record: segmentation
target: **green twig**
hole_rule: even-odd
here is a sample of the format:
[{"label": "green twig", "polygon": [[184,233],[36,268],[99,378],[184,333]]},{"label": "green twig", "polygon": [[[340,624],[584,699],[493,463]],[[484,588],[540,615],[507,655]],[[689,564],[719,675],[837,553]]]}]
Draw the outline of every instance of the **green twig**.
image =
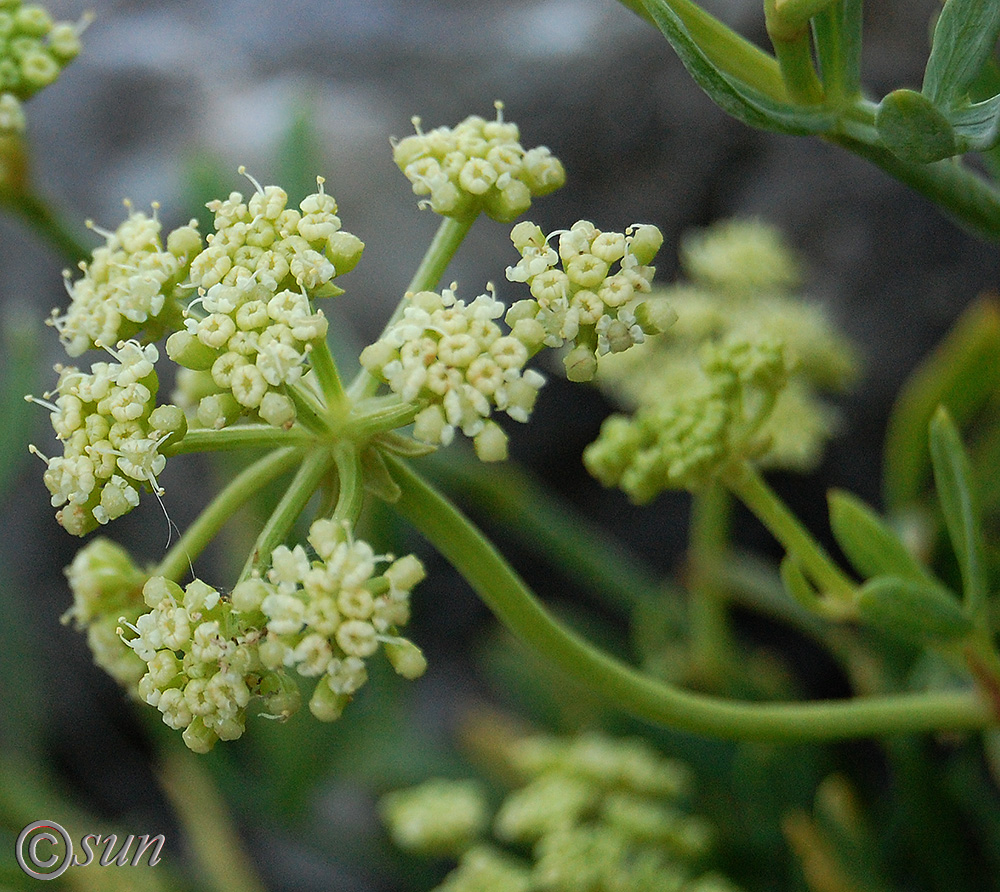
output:
[{"label": "green twig", "polygon": [[974,692],[904,694],[825,702],[767,704],[732,701],[687,692],[651,678],[606,655],[558,622],[541,604],[514,571],[467,518],[402,461],[389,457],[385,458],[402,493],[395,506],[456,567],[498,618],[516,635],[575,678],[624,711],[662,725],[698,733],[734,739],[827,740],[925,731],[982,728],[996,724],[996,718]]},{"label": "green twig", "polygon": [[210,429],[190,429],[180,441],[165,447],[162,451],[166,456],[215,451],[225,451],[299,445],[305,445],[315,442],[315,437],[301,428],[292,427],[289,431],[267,425],[246,424],[218,430]]},{"label": "green twig", "polygon": [[0,205],[19,216],[32,230],[61,255],[65,262],[74,266],[80,261],[90,256],[91,250],[84,245],[66,223],[48,203],[39,196],[7,188],[0,188]]}]

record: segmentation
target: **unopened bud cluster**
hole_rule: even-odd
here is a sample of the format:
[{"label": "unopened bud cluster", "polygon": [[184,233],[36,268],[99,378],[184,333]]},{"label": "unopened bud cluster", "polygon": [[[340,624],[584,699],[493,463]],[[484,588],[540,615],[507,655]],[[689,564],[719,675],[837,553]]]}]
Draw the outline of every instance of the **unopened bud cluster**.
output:
[{"label": "unopened bud cluster", "polygon": [[505,273],[510,281],[528,283],[533,299],[516,302],[507,313],[507,323],[536,350],[543,346],[559,347],[568,342],[575,345],[564,360],[568,378],[579,382],[592,379],[597,368],[597,356],[623,352],[635,344],[642,343],[647,335],[663,331],[675,318],[665,301],[647,299],[655,269],[649,265],[662,244],[662,235],[654,225],[635,225],[623,233],[603,232],[587,221],[580,221],[559,234],[558,253],[538,226],[526,221],[515,225],[510,236],[522,259]]},{"label": "unopened bud cluster", "polygon": [[451,288],[439,293],[426,291],[408,295],[403,315],[378,340],[363,351],[359,361],[374,375],[385,382],[404,400],[422,405],[414,425],[414,437],[426,443],[448,445],[457,429],[473,439],[478,456],[485,461],[503,460],[507,453],[507,436],[490,417],[495,408],[517,421],[527,422],[544,379],[540,373],[524,368],[532,352],[515,331],[506,335],[495,320],[503,315],[504,305],[490,294],[482,294],[468,304],[457,298]]},{"label": "unopened bud cluster", "polygon": [[78,55],[81,48],[79,38],[85,23],[77,25],[66,22],[54,22],[47,10],[40,5],[23,3],[18,0],[0,0],[0,136],[24,131],[24,119],[21,103],[56,80],[64,67]]},{"label": "unopened bud cluster", "polygon": [[584,450],[584,462],[588,470],[605,486],[620,486],[635,502],[648,502],[665,489],[698,489],[714,478],[728,463],[761,455],[770,443],[759,434],[788,378],[788,369],[782,344],[774,340],[746,341],[733,340],[723,344],[707,344],[702,352],[703,379],[687,390],[648,406],[640,407],[633,416],[611,415],[603,424],[598,439]]},{"label": "unopened bud cluster", "polygon": [[63,455],[46,458],[45,483],[50,492],[52,505],[58,508],[57,520],[67,531],[80,536],[130,511],[139,502],[139,492],[144,488],[157,493],[161,491],[156,479],[166,463],[160,449],[172,438],[180,438],[187,428],[182,410],[170,405],[156,407],[158,381],[154,366],[159,354],[153,344],[143,347],[131,340],[109,351],[116,361],[94,363],[89,374],[71,366],[57,368],[60,378],[50,407],[52,427],[63,447]]},{"label": "unopened bud cluster", "polygon": [[417,134],[405,138],[394,145],[394,161],[412,184],[414,194],[430,196],[425,202],[434,212],[451,217],[467,217],[481,210],[492,218],[501,222],[510,222],[530,208],[532,198],[548,194],[565,184],[565,172],[561,163],[545,146],[526,150],[520,145],[518,126],[502,119],[502,104],[497,103],[497,118],[490,122],[478,116],[470,116],[453,128],[439,127],[425,133],[421,132],[419,118],[413,118]]},{"label": "unopened bud cluster", "polygon": [[[140,699],[159,709],[167,726],[181,730],[189,748],[204,753],[219,739],[232,740],[243,734],[249,704],[258,697],[263,715],[284,720],[298,710],[301,700],[296,677],[315,680],[308,706],[316,719],[333,721],[367,680],[366,661],[381,648],[397,672],[408,679],[420,676],[427,666],[421,651],[397,632],[409,619],[409,591],[425,576],[421,564],[413,555],[394,560],[374,553],[369,544],[353,538],[344,526],[331,520],[314,521],[308,538],[316,556],[311,559],[302,546],[276,548],[268,574],[242,580],[228,596],[197,578],[184,587],[159,575],[137,582],[135,569],[123,562],[113,546],[95,543],[84,550],[68,571],[76,602],[69,616],[82,626],[104,629],[115,616],[122,641],[117,647],[101,638],[98,656],[104,665],[125,662],[120,647],[129,648],[145,667],[137,676],[115,676],[132,686]],[[141,610],[135,604],[141,587]],[[389,563],[380,574],[376,566]]]},{"label": "unopened bud cluster", "polygon": [[[696,866],[709,852],[713,833],[705,819],[688,814],[681,803],[691,780],[685,766],[661,756],[642,742],[589,735],[574,739],[530,738],[513,742],[507,754],[512,772],[521,785],[507,795],[495,816],[492,829],[497,841],[530,855],[529,861],[484,838],[486,801],[482,790],[468,782],[434,780],[414,789],[388,795],[382,802],[383,816],[396,842],[412,851],[435,855],[450,850],[460,863],[434,892],[576,892],[580,890],[612,892],[737,892],[736,887],[717,873],[701,873]],[[461,803],[454,813],[445,806]]]}]

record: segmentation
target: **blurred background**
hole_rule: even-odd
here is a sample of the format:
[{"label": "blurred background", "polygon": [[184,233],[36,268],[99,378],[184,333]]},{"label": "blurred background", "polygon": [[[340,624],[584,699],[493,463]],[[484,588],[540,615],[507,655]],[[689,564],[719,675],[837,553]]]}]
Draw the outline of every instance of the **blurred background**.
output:
[{"label": "blurred background", "polygon": [[[792,505],[821,529],[826,487],[840,485],[878,502],[879,450],[892,397],[908,372],[974,296],[997,285],[1000,262],[995,249],[965,234],[926,202],[866,163],[820,142],[756,133],[727,118],[696,87],[659,33],[612,0],[294,0],[289,3],[52,1],[51,14],[70,21],[94,10],[80,59],[27,106],[33,178],[87,240],[84,218],[112,230],[122,218],[124,197],[141,209],[158,200],[166,228],[203,213],[205,199],[253,188],[235,172],[242,163],[260,182],[307,187],[316,173],[324,176],[347,229],[363,238],[367,249],[336,308],[340,340],[362,346],[376,336],[437,227],[392,162],[389,138],[409,135],[414,114],[428,127],[454,124],[471,113],[492,117],[494,99],[502,99],[526,146],[547,145],[565,163],[568,185],[535,205],[530,215],[548,232],[584,217],[609,230],[651,221],[666,235],[656,277],[673,279],[679,233],[728,216],[757,216],[782,228],[807,265],[807,290],[861,347],[865,376],[841,405],[846,424],[816,476],[776,481]],[[267,889],[300,891],[428,889],[438,877],[390,854],[372,806],[377,793],[439,772],[461,776],[464,757],[456,745],[471,711],[498,710],[524,721],[565,727],[605,708],[577,696],[503,636],[467,588],[404,529],[376,516],[386,535],[426,557],[431,577],[417,592],[411,636],[425,648],[432,668],[414,685],[377,677],[335,727],[322,726],[303,714],[281,729],[256,721],[238,744],[222,745],[202,762]],[[0,216],[0,319],[6,340],[0,363],[6,406],[0,548],[0,750],[15,769],[3,774],[9,819],[0,839],[0,861],[12,885],[10,815],[57,799],[130,832],[164,832],[183,883],[200,884],[182,871],[199,857],[157,782],[170,744],[153,716],[139,715],[110,680],[92,667],[83,637],[58,623],[70,602],[63,572],[79,544],[56,525],[29,441],[46,451],[52,435],[43,409],[18,404],[21,395],[53,386],[52,364],[62,358],[55,333],[40,321],[65,300],[60,259],[15,219]],[[684,498],[667,496],[641,510],[587,478],[578,458],[611,407],[599,394],[550,376],[530,426],[511,428],[513,456],[564,500],[659,573],[669,573],[684,543]],[[891,0],[869,5],[865,81],[873,97],[897,86],[919,86],[936,0]],[[617,648],[628,647],[611,614],[501,532],[499,544],[542,595]],[[469,299],[493,281],[502,300],[515,294],[502,272],[515,258],[504,226],[483,219],[475,227],[447,275]],[[163,478],[168,514],[182,529],[204,502],[213,468],[174,459]],[[155,500],[149,499],[110,532],[141,560],[154,561],[166,546],[168,524]],[[704,5],[746,35],[763,43],[763,16],[752,0],[714,0]],[[664,734],[665,741],[698,764],[733,757],[727,746]],[[741,524],[746,544],[767,552],[768,538],[751,524]],[[837,689],[820,668],[808,682],[821,694]],[[849,762],[871,754],[853,744],[832,757]],[[198,566],[228,565],[224,549]],[[761,866],[760,883],[774,883],[776,868]],[[747,635],[772,634],[750,625]]]}]

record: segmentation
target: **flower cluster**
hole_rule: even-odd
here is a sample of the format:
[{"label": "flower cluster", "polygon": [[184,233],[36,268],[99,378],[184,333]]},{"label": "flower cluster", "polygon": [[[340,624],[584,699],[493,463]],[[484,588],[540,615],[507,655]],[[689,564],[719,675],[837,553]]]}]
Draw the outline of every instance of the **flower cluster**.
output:
[{"label": "flower cluster", "polygon": [[414,436],[423,442],[446,445],[452,441],[456,427],[473,439],[478,456],[486,462],[506,458],[507,436],[490,417],[494,407],[517,421],[526,422],[545,378],[536,371],[524,368],[532,352],[516,331],[506,335],[495,320],[503,315],[504,305],[490,294],[482,294],[468,304],[457,298],[451,288],[439,293],[427,291],[408,295],[405,310],[376,343],[364,349],[360,358],[361,364],[407,402],[415,402],[422,406],[414,425]]},{"label": "flower cluster", "polygon": [[[650,339],[627,354],[604,356],[597,381],[627,406],[638,409],[637,426],[628,436],[642,442],[660,439],[654,432],[671,426],[678,418],[704,433],[710,443],[720,444],[707,428],[722,428],[725,401],[697,398],[697,412],[692,400],[710,388],[702,366],[704,344],[781,344],[789,377],[757,432],[755,461],[762,466],[808,471],[815,464],[838,419],[834,410],[821,397],[821,392],[843,390],[856,376],[857,362],[853,348],[832,324],[822,307],[804,301],[787,290],[799,278],[799,264],[776,230],[757,221],[726,221],[682,238],[681,263],[690,280],[656,292],[676,309],[679,316],[668,332]],[[630,425],[621,417],[608,421],[608,437],[624,436]],[[687,402],[679,400],[678,394],[687,394]],[[696,424],[692,412],[702,418]]]},{"label": "flower cluster", "polygon": [[56,392],[45,396],[55,401],[36,400],[50,408],[52,426],[63,447],[63,455],[45,459],[48,466],[44,478],[53,506],[60,508],[55,517],[67,531],[80,536],[130,511],[139,502],[139,491],[144,487],[160,495],[162,491],[156,480],[166,462],[161,450],[172,439],[182,437],[187,428],[182,410],[173,405],[156,406],[158,382],[154,366],[159,354],[154,346],[120,341],[116,350],[108,350],[116,361],[94,363],[89,374],[74,367],[57,367],[59,378]]},{"label": "flower cluster", "polygon": [[730,462],[761,456],[770,446],[769,438],[760,435],[762,426],[770,416],[778,395],[786,385],[789,371],[782,343],[767,339],[748,341],[733,339],[721,344],[707,343],[702,351],[702,379],[685,391],[640,408],[633,416],[613,415],[604,421],[599,438],[584,451],[584,462],[588,470],[605,486],[620,486],[635,502],[648,502],[665,489],[694,489],[704,486]]},{"label": "flower cluster", "polygon": [[364,247],[360,239],[342,229],[335,199],[324,191],[322,178],[318,178],[318,191],[304,198],[297,210],[287,207],[287,194],[277,186],[259,187],[246,203],[239,192],[207,205],[215,214],[215,232],[207,237],[208,246],[191,261],[190,280],[200,295],[188,305],[183,330],[173,333],[166,344],[169,357],[185,368],[199,373],[198,420],[204,426],[219,429],[246,415],[278,427],[290,425],[297,414],[286,388],[301,379],[311,347],[326,338],[327,320],[321,311],[313,311],[310,298],[342,294],[332,279],[356,266]]},{"label": "flower cluster", "polygon": [[467,217],[481,210],[499,222],[511,222],[530,207],[532,198],[548,194],[565,184],[565,172],[561,163],[545,146],[525,151],[519,142],[519,130],[515,124],[502,120],[502,104],[498,102],[496,120],[488,121],[478,116],[470,116],[453,128],[440,127],[425,133],[421,132],[419,118],[413,118],[416,134],[405,138],[394,145],[394,161],[412,184],[415,195],[429,195],[426,203],[434,212],[451,217]]},{"label": "flower cluster", "polygon": [[156,341],[170,326],[177,327],[180,317],[180,300],[192,292],[184,283],[193,257],[203,246],[194,222],[169,233],[165,250],[161,240],[161,225],[156,218],[133,210],[127,201],[128,217],[114,232],[107,232],[89,223],[90,227],[105,238],[106,244],[94,250],[90,263],[80,262],[83,277],[66,285],[72,302],[65,313],[54,310],[49,321],[59,332],[60,340],[69,355],[75,357],[96,346],[107,346],[142,335],[147,341]]},{"label": "flower cluster", "polygon": [[[662,889],[677,892],[736,892],[736,887],[717,873],[698,874],[694,863],[704,857],[710,848],[712,832],[706,821],[686,813],[679,805],[690,783],[686,767],[657,753],[641,742],[590,735],[568,740],[543,737],[514,741],[507,754],[509,767],[522,786],[507,795],[495,817],[493,831],[499,841],[531,852],[531,863],[482,839],[486,801],[481,789],[467,782],[435,780],[412,790],[391,794],[382,801],[382,814],[395,840],[412,851],[439,855],[444,844],[452,842],[451,853],[459,856],[458,866],[434,892],[648,892]],[[447,803],[460,803],[458,818],[444,807]]]},{"label": "flower cluster", "polygon": [[[122,638],[147,667],[136,685],[139,698],[159,709],[167,726],[183,731],[185,743],[196,752],[208,751],[218,739],[229,740],[242,736],[251,699],[261,697],[265,714],[282,720],[297,711],[301,698],[293,676],[317,680],[308,705],[319,720],[333,721],[367,679],[366,660],[381,647],[398,674],[410,679],[422,674],[427,665],[420,650],[396,631],[409,620],[409,590],[425,576],[420,562],[411,555],[395,560],[375,554],[367,543],[352,538],[344,526],[331,520],[317,520],[308,537],[317,557],[311,561],[302,545],[273,551],[271,568],[265,577],[253,576],[239,583],[228,597],[197,578],[185,587],[158,575],[147,579],[141,591],[147,610],[126,625]],[[381,574],[376,573],[377,564],[391,561]]]},{"label": "flower cluster", "polygon": [[670,325],[675,316],[665,301],[648,299],[655,268],[649,265],[662,243],[662,235],[654,225],[634,225],[623,233],[603,232],[587,221],[578,221],[571,228],[560,232],[558,253],[538,226],[526,221],[515,226],[510,236],[522,259],[505,273],[510,281],[528,283],[534,300],[517,301],[506,316],[513,330],[535,347],[558,347],[569,341],[575,345],[564,360],[569,379],[582,382],[592,379],[597,368],[597,356],[624,351]]},{"label": "flower cluster", "polygon": [[19,104],[55,81],[64,67],[78,55],[81,49],[79,37],[86,24],[86,19],[77,25],[66,22],[54,22],[44,7],[34,4],[25,4],[18,0],[0,0],[0,136],[24,130],[24,117]]}]

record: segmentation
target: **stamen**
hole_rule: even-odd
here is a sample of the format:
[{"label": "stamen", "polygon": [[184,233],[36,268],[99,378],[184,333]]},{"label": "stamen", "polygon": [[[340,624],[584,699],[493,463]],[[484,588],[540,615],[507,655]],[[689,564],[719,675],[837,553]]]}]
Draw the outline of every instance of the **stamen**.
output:
[{"label": "stamen", "polygon": [[238,173],[248,179],[253,185],[259,194],[264,195],[264,190],[258,180],[249,173],[244,165],[240,165],[238,168]]}]

